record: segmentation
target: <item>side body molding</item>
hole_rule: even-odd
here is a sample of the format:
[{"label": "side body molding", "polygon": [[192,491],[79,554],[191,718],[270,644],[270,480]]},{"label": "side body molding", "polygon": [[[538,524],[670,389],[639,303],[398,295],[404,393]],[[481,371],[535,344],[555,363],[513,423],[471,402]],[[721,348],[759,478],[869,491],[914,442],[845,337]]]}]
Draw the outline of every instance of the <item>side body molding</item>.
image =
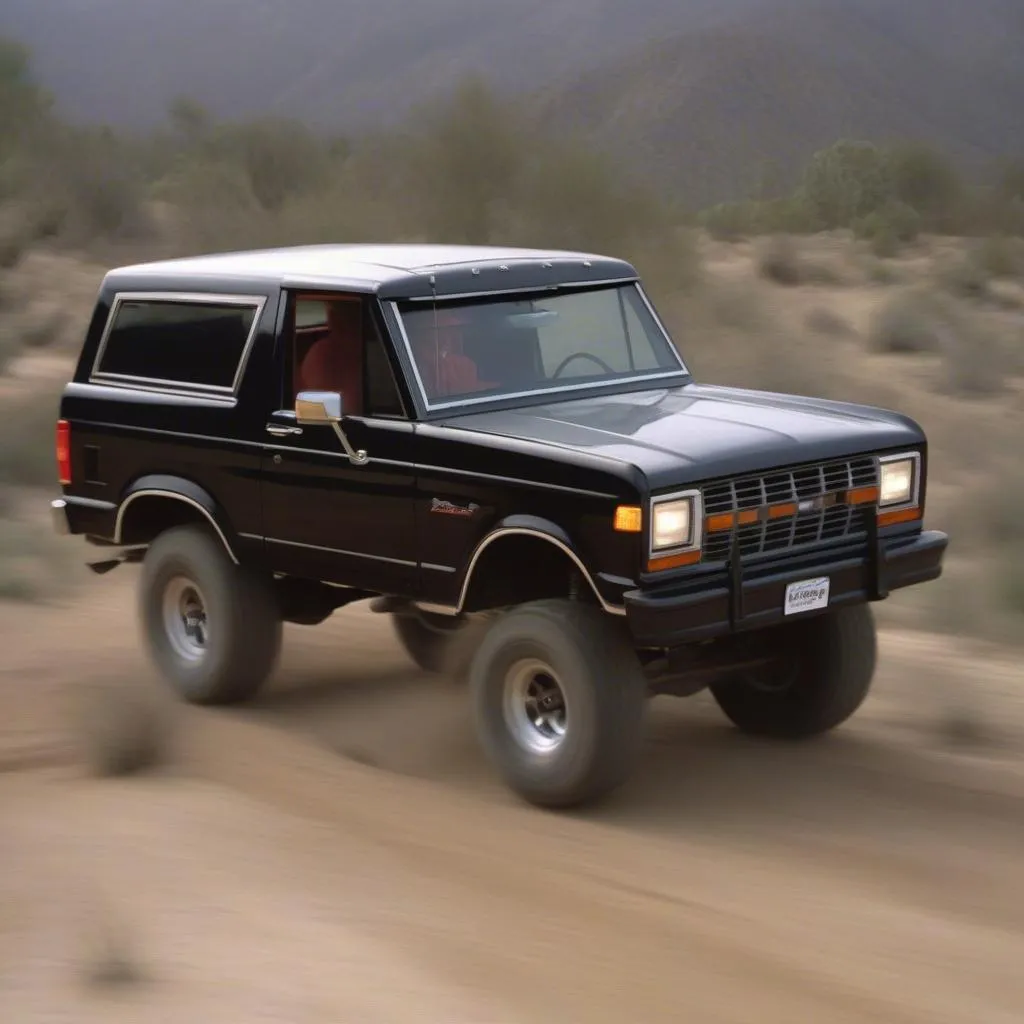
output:
[{"label": "side body molding", "polygon": [[608,603],[601,594],[591,573],[575,550],[567,533],[559,525],[540,517],[525,515],[512,515],[503,520],[479,542],[469,560],[461,587],[458,604],[451,613],[460,614],[464,606],[478,561],[489,546],[504,537],[513,536],[528,536],[547,542],[560,549],[576,566],[590,587],[601,607],[607,614],[626,615],[624,607]]},{"label": "side body molding", "polygon": [[113,541],[121,545],[123,525],[126,512],[137,499],[148,497],[158,497],[181,502],[190,506],[206,518],[224,546],[228,554],[235,563],[239,564],[232,540],[232,534],[213,497],[203,487],[185,478],[171,475],[154,474],[142,476],[132,483],[125,493],[117,509]]}]

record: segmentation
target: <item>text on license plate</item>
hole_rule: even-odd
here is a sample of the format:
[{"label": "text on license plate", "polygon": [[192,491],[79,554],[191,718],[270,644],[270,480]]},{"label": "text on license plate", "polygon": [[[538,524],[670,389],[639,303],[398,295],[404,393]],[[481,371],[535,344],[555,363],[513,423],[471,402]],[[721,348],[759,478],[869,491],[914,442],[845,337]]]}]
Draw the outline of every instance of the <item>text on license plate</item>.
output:
[{"label": "text on license plate", "polygon": [[830,581],[828,576],[813,579],[794,582],[786,586],[784,602],[784,615],[790,615],[827,607],[829,599]]}]

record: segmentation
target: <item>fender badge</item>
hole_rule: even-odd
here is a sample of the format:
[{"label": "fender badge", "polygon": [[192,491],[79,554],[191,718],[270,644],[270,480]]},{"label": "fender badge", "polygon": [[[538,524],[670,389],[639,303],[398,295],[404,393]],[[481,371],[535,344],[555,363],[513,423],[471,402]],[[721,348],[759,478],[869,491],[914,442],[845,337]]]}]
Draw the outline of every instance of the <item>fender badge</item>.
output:
[{"label": "fender badge", "polygon": [[431,512],[446,515],[461,517],[469,517],[473,516],[480,506],[475,503],[471,503],[466,506],[457,505],[449,501],[433,498],[431,502]]}]

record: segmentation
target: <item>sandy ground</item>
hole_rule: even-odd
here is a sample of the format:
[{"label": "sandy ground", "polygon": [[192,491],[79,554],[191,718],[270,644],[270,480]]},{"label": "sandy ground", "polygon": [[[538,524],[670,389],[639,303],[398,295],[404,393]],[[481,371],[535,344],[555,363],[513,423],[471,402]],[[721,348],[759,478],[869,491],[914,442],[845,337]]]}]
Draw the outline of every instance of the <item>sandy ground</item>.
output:
[{"label": "sandy ground", "polygon": [[[752,1022],[1020,1023],[1024,1007],[1024,667],[934,637],[886,634],[876,691],[855,721],[821,742],[785,748],[738,737],[706,699],[658,699],[643,763],[635,779],[604,807],[558,816],[524,806],[502,788],[477,750],[460,689],[412,671],[383,620],[353,607],[317,629],[289,628],[284,662],[271,691],[246,710],[176,712],[177,761],[161,774],[116,781],[90,780],[74,759],[73,708],[100,683],[154,688],[135,643],[134,568],[95,581],[73,606],[55,609],[0,607],[0,1022],[405,1022]],[[106,988],[89,975],[118,956],[127,959],[138,979]]]}]

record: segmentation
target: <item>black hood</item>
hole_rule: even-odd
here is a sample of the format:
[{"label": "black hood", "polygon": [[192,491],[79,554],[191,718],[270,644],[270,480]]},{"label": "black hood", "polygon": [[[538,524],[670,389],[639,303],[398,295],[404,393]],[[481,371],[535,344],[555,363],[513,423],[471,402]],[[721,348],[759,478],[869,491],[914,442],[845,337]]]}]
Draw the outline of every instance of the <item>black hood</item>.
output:
[{"label": "black hood", "polygon": [[924,435],[915,421],[896,413],[861,405],[690,383],[681,387],[549,403],[525,408],[458,416],[448,426],[514,437],[581,450],[633,464],[644,473],[653,488],[763,470],[773,467],[924,444]]}]

